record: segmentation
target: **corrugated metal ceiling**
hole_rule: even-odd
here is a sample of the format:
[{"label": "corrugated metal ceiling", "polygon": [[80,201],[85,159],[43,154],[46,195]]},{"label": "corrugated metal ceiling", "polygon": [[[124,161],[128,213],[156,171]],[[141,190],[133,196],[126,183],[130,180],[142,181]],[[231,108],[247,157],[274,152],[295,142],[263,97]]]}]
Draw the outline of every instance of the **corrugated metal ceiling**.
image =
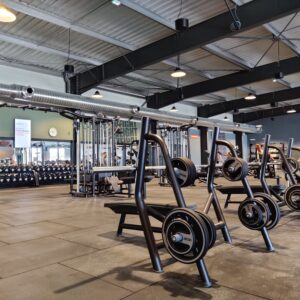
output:
[{"label": "corrugated metal ceiling", "polygon": [[[24,0],[15,2],[27,5],[27,9],[34,8],[50,16],[47,21],[17,12],[17,22],[10,24],[1,24],[0,37],[4,34],[15,39],[15,43],[4,41],[3,36],[0,45],[0,59],[7,63],[7,59],[21,64],[30,64],[40,67],[41,71],[50,70],[61,72],[67,60],[68,52],[77,56],[77,60],[69,59],[69,63],[75,64],[77,72],[93,67],[87,60],[101,63],[126,54],[129,50],[124,48],[138,48],[172,34],[173,30],[158,22],[159,19],[165,20],[164,24],[174,24],[174,20],[179,16],[189,18],[191,26],[228,10],[223,0],[185,0],[180,12],[180,0],[132,0],[131,4],[144,8],[144,14],[124,5],[117,7],[107,0],[92,0],[86,1],[64,0]],[[239,63],[248,62],[254,67],[271,43],[272,33],[263,26],[236,35],[247,38],[228,38],[215,42],[212,46],[217,46],[223,54],[222,58],[211,53],[201,48],[182,54],[180,59],[182,66],[187,72],[187,76],[181,80],[180,85],[187,85],[242,70]],[[163,62],[157,63],[127,76],[114,79],[107,83],[133,89],[143,94],[150,94],[164,90],[162,86],[176,87],[176,81],[169,76],[176,63],[176,56]],[[218,92],[213,95],[209,95],[187,99],[200,104],[212,101],[220,101],[224,98],[228,100],[243,97],[248,91],[240,88],[236,88]],[[103,35],[112,39],[110,43],[86,34],[75,32],[71,30],[69,50],[69,33],[68,26],[59,25],[52,21],[51,16]],[[281,36],[290,39],[293,44],[300,48],[300,16],[297,15]],[[286,88],[286,86],[270,81],[253,83],[245,87],[254,90],[257,94]],[[278,61],[278,43],[276,42],[258,65]],[[284,59],[297,55],[284,43],[279,41],[279,58]],[[270,23],[277,31],[281,31],[293,16],[289,16]],[[300,86],[300,74],[285,75],[284,80],[292,86]],[[45,48],[28,49],[17,40],[29,41],[34,45],[41,45]],[[231,53],[237,62],[230,62],[223,57]],[[60,50],[64,55],[52,54],[51,50]],[[114,41],[120,41],[124,47],[113,45]],[[237,0],[238,4],[249,2],[248,0]],[[133,75],[145,77],[139,77],[139,81],[135,80]],[[158,16],[156,20],[146,15]],[[48,48],[51,53],[46,53]]]}]

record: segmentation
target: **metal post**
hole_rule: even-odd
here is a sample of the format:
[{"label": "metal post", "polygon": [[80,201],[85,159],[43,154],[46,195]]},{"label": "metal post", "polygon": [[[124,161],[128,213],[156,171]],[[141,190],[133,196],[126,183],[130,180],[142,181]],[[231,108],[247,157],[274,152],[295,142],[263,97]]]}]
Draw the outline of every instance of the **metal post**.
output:
[{"label": "metal post", "polygon": [[207,137],[208,132],[208,128],[206,127],[199,126],[198,128],[200,131],[200,143],[201,159],[201,163],[202,165],[206,165],[208,162],[208,157],[207,153],[208,147],[208,135]]},{"label": "metal post", "polygon": [[143,117],[142,119],[141,134],[140,138],[138,155],[137,166],[135,181],[136,182],[135,189],[135,198],[139,215],[147,245],[151,260],[154,270],[158,272],[162,272],[163,270],[160,258],[157,247],[155,241],[153,232],[151,228],[151,224],[149,218],[146,205],[145,206],[143,189],[144,181],[145,168],[147,148],[147,141],[144,136],[149,132],[149,118]]},{"label": "metal post", "polygon": [[76,190],[78,194],[80,190],[80,121],[81,120],[77,119],[76,124],[76,178],[77,176],[76,185]]},{"label": "metal post", "polygon": [[292,149],[294,141],[294,138],[290,138],[288,144],[287,153],[287,157],[292,157]]},{"label": "metal post", "polygon": [[243,132],[237,131],[235,131],[234,134],[235,134],[235,138],[236,144],[238,147],[240,155],[239,155],[242,159],[243,157]]}]

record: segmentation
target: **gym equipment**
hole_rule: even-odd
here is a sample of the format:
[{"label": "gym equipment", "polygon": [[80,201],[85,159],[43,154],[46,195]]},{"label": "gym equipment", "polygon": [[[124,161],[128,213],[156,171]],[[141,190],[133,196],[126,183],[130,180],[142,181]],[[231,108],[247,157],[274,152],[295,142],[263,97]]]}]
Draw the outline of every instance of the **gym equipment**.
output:
[{"label": "gym equipment", "polygon": [[[267,224],[274,224],[273,219],[270,223],[270,211],[268,206],[261,200],[255,197],[247,179],[247,176],[240,176],[247,198],[244,201],[240,202],[238,215],[242,224],[248,228],[252,230],[259,230],[261,233],[268,251],[275,251],[271,241],[268,231]],[[221,140],[217,140],[216,144],[220,146],[224,146],[228,148],[230,152],[231,157],[237,158],[237,154],[233,145],[227,141]],[[243,164],[243,163],[240,162],[236,165],[241,169]],[[280,219],[280,213],[275,217]],[[241,175],[241,171],[237,173]]]},{"label": "gym equipment", "polygon": [[300,211],[300,184],[296,184],[287,188],[284,196],[287,206],[292,210]]},{"label": "gym equipment", "polygon": [[[299,169],[299,165],[297,160],[295,158],[291,157],[287,157],[286,159],[289,165],[290,169],[293,174],[297,173]],[[288,171],[284,162],[282,162],[282,168],[285,172],[289,172]]]},{"label": "gym equipment", "polygon": [[[213,226],[207,215],[204,219],[202,214],[187,208],[174,168],[165,143],[161,137],[155,134],[149,133],[150,118],[144,117],[142,120],[141,135],[138,154],[138,163],[135,176],[136,180],[135,191],[135,204],[122,202],[118,203],[108,203],[104,206],[109,207],[115,211],[121,213],[120,221],[117,233],[120,234],[123,228],[138,230],[143,229],[153,267],[158,273],[163,271],[158,249],[161,245],[156,244],[154,237],[153,232],[161,232],[163,236],[164,245],[172,257],[184,263],[196,263],[201,277],[205,287],[210,287],[212,284],[207,271],[204,261],[204,257],[210,246],[214,244],[215,238],[215,232],[212,230]],[[159,145],[164,158],[167,170],[177,203],[177,207],[171,207],[168,205],[146,204],[144,200],[144,180],[146,165],[146,158],[148,141],[151,141]],[[127,213],[138,214],[142,225],[130,224],[125,224],[125,218]],[[163,223],[162,227],[155,227],[151,226],[149,215]]]},{"label": "gym equipment", "polygon": [[[195,165],[194,164],[191,160],[185,157],[181,157],[177,158],[172,158],[172,163],[178,182],[181,187],[184,187],[192,185],[196,179],[197,174]],[[171,181],[170,180],[168,172],[166,170],[166,175],[168,179],[169,183]]]},{"label": "gym equipment", "polygon": [[[292,211],[296,211],[300,210],[300,205],[297,205],[298,201],[296,195],[298,193],[291,192],[297,190],[297,186],[293,191],[292,187],[297,185],[297,181],[294,173],[293,172],[292,167],[282,149],[274,145],[270,145],[271,136],[268,133],[265,137],[265,144],[262,164],[260,178],[261,183],[264,189],[264,192],[272,196],[276,199],[279,206],[287,205]],[[264,174],[266,168],[267,158],[266,160],[268,149],[274,149],[278,152],[279,156],[282,161],[283,169],[285,171],[287,180],[288,180],[290,186],[286,190],[283,196],[277,193],[269,187],[266,181]],[[288,155],[290,154],[292,141],[290,138],[288,150]]]},{"label": "gym equipment", "polygon": [[196,212],[187,208],[175,208],[165,218],[162,225],[162,233],[164,244],[166,248],[173,258],[183,263],[189,264],[194,263],[203,258],[209,248],[210,237],[206,225],[201,216]]},{"label": "gym equipment", "polygon": [[269,221],[269,210],[267,206],[263,201],[254,198],[252,199],[247,199],[242,202],[239,206],[238,211],[238,215],[241,222],[244,226],[252,230],[260,230],[265,227],[266,227]]},{"label": "gym equipment", "polygon": [[236,157],[231,157],[226,159],[226,160],[223,164],[222,171],[223,175],[227,180],[232,181],[238,181],[244,179],[248,174],[248,166],[247,162],[240,158]]}]

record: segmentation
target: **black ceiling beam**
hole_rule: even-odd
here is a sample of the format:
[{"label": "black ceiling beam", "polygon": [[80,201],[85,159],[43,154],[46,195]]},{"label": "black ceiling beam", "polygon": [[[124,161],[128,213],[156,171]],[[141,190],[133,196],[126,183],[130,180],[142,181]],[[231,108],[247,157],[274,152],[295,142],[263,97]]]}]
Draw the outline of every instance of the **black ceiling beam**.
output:
[{"label": "black ceiling beam", "polygon": [[[158,41],[131,52],[121,57],[112,60],[82,73],[78,74],[71,78],[71,86],[76,87],[77,93],[82,93],[98,85],[103,82],[148,66],[174,56],[191,50],[230,36],[237,33],[230,30],[229,26],[232,22],[231,13],[227,12],[195,25],[179,34],[174,34]],[[238,15],[242,23],[242,28],[239,32],[247,30],[273,20],[293,13],[299,11],[300,7],[300,0],[273,0],[271,4],[269,0],[257,0],[248,3],[238,8]]]},{"label": "black ceiling beam", "polygon": [[249,71],[244,70],[238,72],[213,79],[208,80],[182,87],[181,89],[156,94],[147,98],[148,107],[155,108],[161,108],[185,99],[219,91],[229,88],[240,86],[251,83],[272,78],[274,77],[274,73],[280,71],[284,73],[285,75],[295,73],[300,71],[300,57],[295,57],[280,61],[280,67],[277,62],[272,63],[255,68]]},{"label": "black ceiling beam", "polygon": [[294,88],[288,89],[257,95],[255,100],[246,100],[243,98],[238,99],[219,103],[210,105],[206,105],[198,108],[198,117],[210,117],[237,109],[249,108],[273,103],[286,101],[295,99],[300,98],[300,87]]},{"label": "black ceiling beam", "polygon": [[271,109],[252,111],[254,112],[242,113],[233,116],[234,122],[241,123],[246,123],[257,120],[265,118],[269,118],[283,115],[287,114],[287,110],[291,109],[295,109],[296,113],[300,113],[300,104],[295,104],[297,105],[290,105],[282,107],[279,107]]}]

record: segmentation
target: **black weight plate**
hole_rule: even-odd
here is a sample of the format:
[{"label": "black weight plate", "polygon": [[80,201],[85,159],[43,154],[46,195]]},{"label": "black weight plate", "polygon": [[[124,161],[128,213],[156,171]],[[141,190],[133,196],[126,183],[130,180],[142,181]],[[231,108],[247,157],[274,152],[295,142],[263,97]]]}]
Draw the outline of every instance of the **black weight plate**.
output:
[{"label": "black weight plate", "polygon": [[227,180],[232,181],[236,181],[240,180],[244,178],[248,175],[248,164],[243,159],[236,157],[230,157],[223,163],[222,170],[223,175]]},{"label": "black weight plate", "polygon": [[172,257],[183,263],[189,264],[197,261],[204,257],[208,249],[209,243],[209,234],[206,226],[202,218],[197,213],[190,209],[186,208],[175,208],[166,217],[162,225],[162,236],[166,248]]},{"label": "black weight plate", "polygon": [[[181,187],[185,187],[190,185],[193,184],[196,178],[196,170],[195,166],[192,161],[185,157],[181,157],[177,158],[173,158],[172,161],[172,165],[174,169],[176,177],[178,182]],[[169,176],[168,172],[166,172],[167,177],[169,182],[171,182]]]},{"label": "black weight plate", "polygon": [[208,215],[201,212],[196,211],[202,218],[205,223],[207,227],[210,238],[209,247],[210,250],[214,245],[216,241],[217,235],[216,229],[214,223],[210,217]]},{"label": "black weight plate", "polygon": [[300,184],[296,184],[287,188],[285,192],[284,198],[287,205],[291,210],[299,211],[300,209]]},{"label": "black weight plate", "polygon": [[280,208],[278,204],[270,195],[263,193],[255,193],[254,196],[255,199],[258,199],[264,202],[267,206],[269,210],[269,215],[270,215],[268,224],[266,226],[267,229],[270,230],[274,228],[278,223],[280,219],[281,215],[281,213]]},{"label": "black weight plate", "polygon": [[[287,159],[287,160],[291,170],[291,172],[295,174],[299,169],[299,164],[297,160],[297,159],[290,157],[288,158]],[[286,172],[287,172],[287,170],[286,166],[283,161],[282,165],[282,169]]]},{"label": "black weight plate", "polygon": [[268,224],[269,220],[269,212],[268,208],[264,202],[258,199],[246,199],[239,205],[238,214],[240,220],[243,225],[249,229],[254,230],[259,230],[266,226]]}]

